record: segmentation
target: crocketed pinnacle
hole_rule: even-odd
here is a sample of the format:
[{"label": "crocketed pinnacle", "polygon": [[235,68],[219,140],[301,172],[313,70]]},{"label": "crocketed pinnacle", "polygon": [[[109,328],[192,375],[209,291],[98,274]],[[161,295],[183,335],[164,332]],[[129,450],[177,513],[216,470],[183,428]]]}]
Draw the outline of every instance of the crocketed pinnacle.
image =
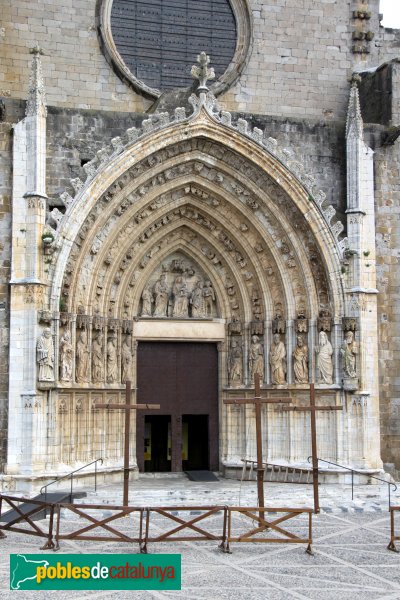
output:
[{"label": "crocketed pinnacle", "polygon": [[26,116],[47,116],[47,111],[45,97],[45,93],[41,62],[40,56],[44,54],[43,50],[37,45],[35,47],[30,49],[30,53],[33,55],[31,67],[31,71],[28,94],[26,109]]}]

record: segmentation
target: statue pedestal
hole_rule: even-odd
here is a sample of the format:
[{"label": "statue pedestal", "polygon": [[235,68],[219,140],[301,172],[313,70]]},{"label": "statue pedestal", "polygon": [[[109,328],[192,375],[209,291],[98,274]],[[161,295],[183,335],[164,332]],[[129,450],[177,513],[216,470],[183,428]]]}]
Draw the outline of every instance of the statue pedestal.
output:
[{"label": "statue pedestal", "polygon": [[343,378],[343,389],[348,392],[354,392],[358,390],[359,386],[359,382],[358,378],[352,378],[346,377],[348,378]]}]

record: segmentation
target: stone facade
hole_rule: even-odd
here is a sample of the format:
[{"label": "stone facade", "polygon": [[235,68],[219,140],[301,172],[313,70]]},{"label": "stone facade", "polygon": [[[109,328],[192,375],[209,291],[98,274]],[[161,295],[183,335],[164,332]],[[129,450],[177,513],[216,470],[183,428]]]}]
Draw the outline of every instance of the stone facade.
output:
[{"label": "stone facade", "polygon": [[[124,381],[136,378],[135,348],[138,340],[205,340],[219,343],[219,398],[239,396],[252,385],[252,372],[262,373],[264,394],[283,388],[295,393],[299,404],[307,400],[308,382],[316,382],[320,402],[342,404],[344,413],[320,416],[320,457],[362,468],[381,469],[382,461],[395,471],[400,468],[398,261],[398,183],[397,128],[400,109],[397,52],[398,32],[379,28],[377,0],[362,4],[324,1],[250,3],[250,51],[238,80],[217,99],[205,89],[161,97],[158,106],[168,105],[168,111],[145,112],[152,104],[119,79],[102,53],[96,30],[98,13],[93,2],[73,0],[70,5],[40,2],[38,8],[19,0],[5,10],[1,138],[0,244],[0,463],[4,468],[3,486],[19,487],[103,455],[110,470],[121,465],[120,415],[97,414],[95,402],[122,401]],[[309,453],[308,420],[299,414],[279,414],[265,408],[263,427],[270,461],[302,462]],[[221,409],[221,469],[238,467],[243,456],[254,456],[254,410],[233,406]],[[285,358],[274,359],[273,338],[285,348]],[[44,48],[44,56],[36,49],[30,66],[29,48],[37,42]],[[383,103],[376,89],[393,92]],[[349,88],[351,73],[359,73]]]},{"label": "stone facade", "polygon": [[[289,117],[323,119],[344,118],[348,92],[347,79],[355,68],[367,63],[376,65],[396,55],[396,37],[392,32],[379,30],[379,0],[364,2],[365,11],[372,13],[364,28],[374,34],[373,41],[363,44],[369,54],[354,53],[353,32],[363,26],[363,19],[355,19],[352,12],[358,8],[358,2],[324,0],[317,4],[312,0],[304,0],[301,5],[295,0],[262,2],[251,0],[248,5],[251,16],[252,42],[248,59],[241,78],[223,99],[228,110],[264,114],[267,105],[269,114]],[[38,42],[48,55],[45,81],[49,105],[98,110],[141,111],[151,103],[127,88],[110,68],[100,48],[97,32],[99,24],[99,9],[93,0],[81,0],[68,3],[40,0],[34,8],[29,1],[20,0],[6,7],[3,16],[2,44],[4,51],[2,62],[4,70],[2,95],[24,99],[29,71],[29,48]]]}]

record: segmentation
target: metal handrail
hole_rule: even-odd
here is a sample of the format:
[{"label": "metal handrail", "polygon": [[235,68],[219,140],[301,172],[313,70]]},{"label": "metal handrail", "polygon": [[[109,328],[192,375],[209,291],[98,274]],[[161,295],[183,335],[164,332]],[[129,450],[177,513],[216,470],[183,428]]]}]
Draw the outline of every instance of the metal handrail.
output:
[{"label": "metal handrail", "polygon": [[[389,512],[391,505],[390,486],[394,487],[393,492],[397,491],[397,486],[395,483],[387,481],[373,475],[360,471],[323,459],[317,458],[317,461],[319,461],[339,467],[346,470],[351,471],[351,478],[352,498],[353,501],[354,497],[354,473],[370,478],[377,480],[387,485],[388,485],[388,496]],[[309,464],[313,456],[309,456],[307,460],[308,460]]]},{"label": "metal handrail", "polygon": [[52,485],[61,481],[67,478],[71,478],[70,487],[70,491],[71,497],[73,490],[73,478],[74,474],[94,464],[95,468],[94,477],[95,477],[94,490],[95,492],[97,489],[97,463],[99,462],[103,465],[103,458],[99,458],[67,474],[52,481],[45,485],[40,488],[40,494],[43,494],[43,489],[45,496],[45,503],[47,498],[47,488]]}]

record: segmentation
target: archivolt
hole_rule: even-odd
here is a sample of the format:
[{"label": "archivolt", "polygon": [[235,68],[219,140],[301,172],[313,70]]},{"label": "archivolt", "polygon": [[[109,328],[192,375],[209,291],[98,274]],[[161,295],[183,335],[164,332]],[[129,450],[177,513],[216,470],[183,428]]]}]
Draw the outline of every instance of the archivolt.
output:
[{"label": "archivolt", "polygon": [[[338,315],[342,314],[342,300],[339,257],[333,237],[320,214],[300,184],[281,163],[238,132],[228,137],[225,127],[213,121],[204,110],[190,125],[179,123],[171,126],[168,137],[155,132],[146,143],[134,144],[108,164],[78,195],[67,215],[60,221],[59,254],[55,259],[52,296],[55,309],[60,296],[62,277],[70,292],[70,298],[75,298],[83,277],[88,279],[88,295],[86,309],[93,309],[96,295],[97,273],[101,274],[105,260],[114,245],[113,267],[104,275],[103,300],[96,308],[105,314],[111,314],[104,301],[112,292],[112,279],[126,260],[133,241],[140,247],[130,265],[124,269],[124,279],[113,304],[119,312],[110,316],[122,316],[124,294],[135,270],[154,244],[158,244],[172,232],[182,232],[183,225],[200,237],[221,257],[238,290],[241,305],[246,314],[250,311],[252,289],[258,286],[264,299],[264,318],[270,318],[277,303],[284,304],[288,318],[295,318],[302,295],[309,313],[315,315],[322,296],[325,303],[330,298],[332,311]],[[156,259],[151,256],[133,295],[132,311],[137,311],[140,290]],[[180,212],[179,218],[169,220],[169,216],[186,208],[197,211],[201,218],[197,221]],[[220,288],[220,300],[227,318],[230,304]],[[130,225],[132,237],[118,240]],[[233,258],[235,253],[241,256],[246,267],[239,267],[240,261]],[[200,252],[193,250],[193,255],[206,266]],[[252,273],[246,284],[244,272]],[[163,249],[159,256],[167,257],[167,250]],[[180,242],[175,238],[176,249]]]}]

